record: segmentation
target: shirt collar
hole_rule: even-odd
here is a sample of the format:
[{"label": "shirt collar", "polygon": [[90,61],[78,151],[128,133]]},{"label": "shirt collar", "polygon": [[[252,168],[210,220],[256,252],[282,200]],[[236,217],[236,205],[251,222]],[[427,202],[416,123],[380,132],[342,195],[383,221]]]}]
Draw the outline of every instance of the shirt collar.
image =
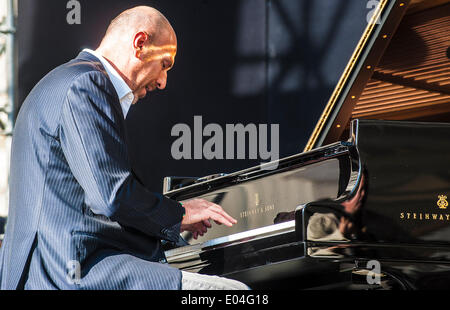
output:
[{"label": "shirt collar", "polygon": [[103,56],[93,50],[87,49],[82,50],[91,54],[98,58],[102,64],[106,71],[114,87],[119,98],[124,117],[126,116],[135,98],[130,88],[119,74],[107,60]]}]

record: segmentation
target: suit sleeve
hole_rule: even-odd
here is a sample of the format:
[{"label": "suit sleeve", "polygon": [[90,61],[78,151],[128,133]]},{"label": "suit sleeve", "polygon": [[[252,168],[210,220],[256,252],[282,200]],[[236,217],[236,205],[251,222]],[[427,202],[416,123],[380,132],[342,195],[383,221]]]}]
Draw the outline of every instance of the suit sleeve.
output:
[{"label": "suit sleeve", "polygon": [[176,242],[179,236],[183,210],[179,203],[160,194],[151,192],[138,182],[131,172],[125,140],[124,122],[119,103],[111,84],[103,73],[94,71],[82,74],[73,83],[67,94],[62,113],[60,125],[60,139],[63,151],[73,174],[85,193],[85,202],[94,214],[101,214],[122,225],[136,229],[148,235],[162,239]]}]

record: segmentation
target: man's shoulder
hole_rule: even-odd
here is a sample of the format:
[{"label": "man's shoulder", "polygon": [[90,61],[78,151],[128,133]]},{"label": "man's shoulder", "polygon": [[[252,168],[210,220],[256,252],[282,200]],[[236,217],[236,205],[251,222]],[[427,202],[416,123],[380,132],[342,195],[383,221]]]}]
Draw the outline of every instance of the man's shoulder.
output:
[{"label": "man's shoulder", "polygon": [[85,60],[85,59],[76,58],[56,68],[55,70],[58,75],[62,74],[63,75],[68,77],[72,82],[83,76],[89,75],[90,76],[95,76],[99,79],[106,81],[110,80],[109,79],[107,73],[103,67],[100,61]]},{"label": "man's shoulder", "polygon": [[[57,67],[51,71],[38,82],[28,95],[21,107],[21,110],[28,111],[35,114],[46,110],[48,115],[57,117],[68,97],[74,90],[80,95],[85,92],[75,90],[83,88],[90,93],[100,93],[107,94],[109,103],[117,101],[119,105],[118,99],[113,86],[101,63],[94,60],[84,59],[78,57]],[[79,100],[78,96],[72,96],[73,99]],[[52,111],[52,113],[47,112]]]},{"label": "man's shoulder", "polygon": [[[65,87],[67,88],[64,102],[70,105],[74,103],[78,104],[90,102],[90,104],[95,104],[99,109],[108,114],[111,112],[105,112],[112,109],[121,110],[118,96],[112,83],[108,75],[100,61],[94,61],[77,58],[61,66],[62,74],[64,77],[68,78],[69,82]],[[86,101],[82,98],[92,98]],[[96,100],[91,100],[93,97]]]},{"label": "man's shoulder", "polygon": [[91,85],[95,84],[96,86],[101,88],[108,93],[114,94],[114,88],[105,70],[100,61],[89,59],[84,59],[78,57],[55,68],[44,77],[39,84],[43,84],[61,90],[66,93],[68,91],[72,88],[86,83]]}]

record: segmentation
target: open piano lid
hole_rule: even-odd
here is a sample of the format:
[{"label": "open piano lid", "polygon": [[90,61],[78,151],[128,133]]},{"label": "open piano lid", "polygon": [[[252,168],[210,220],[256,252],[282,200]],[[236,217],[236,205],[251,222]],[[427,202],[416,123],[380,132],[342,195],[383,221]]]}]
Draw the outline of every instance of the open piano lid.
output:
[{"label": "open piano lid", "polygon": [[450,0],[437,0],[433,1],[415,0],[406,1],[392,0],[381,0],[327,104],[305,148],[306,151],[347,138],[350,124],[353,119],[409,120],[450,122],[450,51],[449,47],[450,27]]},{"label": "open piano lid", "polygon": [[[406,261],[406,270],[410,272],[412,261],[437,261],[433,274],[441,274],[443,264],[447,266],[449,251],[441,245],[450,243],[447,222],[450,215],[443,213],[439,219],[427,218],[428,213],[438,214],[437,194],[445,200],[449,182],[447,165],[448,144],[434,143],[448,136],[450,125],[413,122],[408,123],[355,120],[365,118],[393,120],[418,120],[450,122],[450,69],[448,56],[450,20],[449,15],[450,1],[409,1],[381,0],[379,8],[380,24],[374,22],[369,24],[324,111],[303,153],[280,159],[276,171],[264,171],[257,166],[231,174],[200,178],[198,183],[166,184],[168,197],[181,201],[196,197],[219,203],[232,216],[239,219],[239,224],[231,228],[212,230],[197,240],[185,235],[187,243],[166,249],[165,253],[169,264],[182,270],[224,276],[242,281],[254,288],[290,288],[333,287],[342,280],[343,287],[352,282],[341,276],[350,273],[353,281],[354,271],[364,267],[360,262],[371,259],[387,258],[397,264],[402,260]],[[320,229],[327,219],[339,226],[330,214],[343,215],[341,203],[363,188],[369,185],[360,212],[352,215],[357,231],[343,235],[339,229],[330,230],[329,234]],[[447,273],[445,281],[450,281],[448,266],[443,269]],[[419,220],[425,219],[418,227],[415,216]],[[417,273],[418,278],[429,273]],[[425,281],[425,287],[429,287],[431,281]],[[378,155],[387,151],[389,156]],[[409,54],[404,56],[405,47]],[[388,267],[384,261],[383,270]]]}]

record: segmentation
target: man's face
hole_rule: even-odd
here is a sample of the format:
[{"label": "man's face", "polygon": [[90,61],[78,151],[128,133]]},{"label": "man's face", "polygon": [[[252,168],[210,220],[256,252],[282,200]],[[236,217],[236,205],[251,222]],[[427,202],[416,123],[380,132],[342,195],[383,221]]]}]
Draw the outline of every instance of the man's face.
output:
[{"label": "man's face", "polygon": [[146,41],[142,49],[140,57],[141,62],[136,74],[136,87],[134,91],[135,101],[144,98],[148,92],[155,90],[156,88],[163,89],[166,87],[167,79],[167,72],[173,67],[177,48],[177,43],[175,34],[171,31],[167,30],[162,32],[153,42]]}]

